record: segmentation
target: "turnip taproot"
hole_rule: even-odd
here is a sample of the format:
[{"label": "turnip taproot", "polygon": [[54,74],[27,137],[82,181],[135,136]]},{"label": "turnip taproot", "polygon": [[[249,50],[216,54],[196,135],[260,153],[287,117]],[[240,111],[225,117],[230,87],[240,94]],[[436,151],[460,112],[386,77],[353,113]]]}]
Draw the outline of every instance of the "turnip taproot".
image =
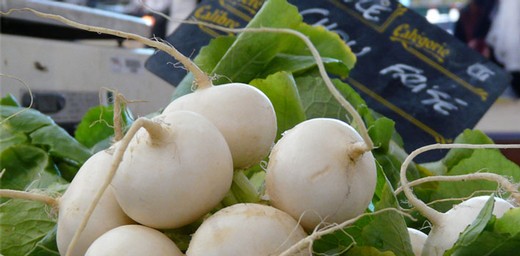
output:
[{"label": "turnip taproot", "polygon": [[230,188],[233,177],[233,168],[230,150],[223,136],[215,126],[203,116],[193,112],[185,111],[176,111],[160,115],[152,119],[155,123],[160,124],[162,128],[159,134],[142,128],[131,140],[111,184],[115,195],[122,208],[131,218],[144,225],[156,228],[176,228],[190,223],[206,214],[222,200]]},{"label": "turnip taproot", "polygon": [[230,83],[216,86],[199,87],[192,93],[183,96],[172,101],[165,109],[163,113],[180,110],[187,110],[196,112],[203,115],[215,124],[223,134],[230,148],[232,154],[235,169],[243,169],[258,163],[267,156],[275,140],[277,129],[276,115],[273,106],[270,101],[264,93],[252,86],[241,83]]},{"label": "turnip taproot", "polygon": [[323,118],[318,118],[305,121],[284,133],[282,138],[277,142],[270,155],[266,173],[266,191],[273,206],[286,212],[297,219],[301,218],[301,225],[309,231],[321,223],[341,223],[362,213],[368,206],[374,194],[376,182],[376,169],[375,160],[371,152],[366,150],[363,140],[351,126],[337,119]]},{"label": "turnip taproot", "polygon": [[175,244],[174,242],[165,235],[159,231],[142,225],[124,225],[108,231],[96,239],[87,250],[85,256],[113,256],[117,255],[134,256],[140,256],[144,255],[151,256],[161,256],[165,255],[172,256],[180,256],[184,255]]},{"label": "turnip taproot", "polygon": [[277,255],[307,236],[307,235],[297,221],[286,213],[270,206],[259,204],[245,203],[243,204],[236,204],[222,209],[217,212],[204,221],[194,234],[188,248],[186,254],[190,256],[205,255],[203,256],[220,255],[237,255],[260,256]]}]

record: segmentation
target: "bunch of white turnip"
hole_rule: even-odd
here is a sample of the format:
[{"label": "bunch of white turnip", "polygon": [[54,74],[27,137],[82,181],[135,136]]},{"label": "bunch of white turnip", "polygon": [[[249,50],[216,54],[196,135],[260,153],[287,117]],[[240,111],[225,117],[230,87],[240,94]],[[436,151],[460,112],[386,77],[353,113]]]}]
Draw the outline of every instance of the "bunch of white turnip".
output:
[{"label": "bunch of white turnip", "polygon": [[152,118],[140,118],[135,121],[122,139],[106,150],[96,153],[82,167],[64,194],[53,202],[59,207],[57,238],[60,253],[66,255],[114,255],[123,252],[127,255],[142,254],[143,243],[161,249],[148,251],[161,255],[165,252],[180,254],[176,246],[157,230],[182,227],[202,218],[219,204],[231,187],[234,171],[251,167],[269,156],[266,185],[272,205],[250,203],[233,205],[220,210],[206,219],[195,233],[186,253],[190,255],[227,255],[233,252],[242,255],[278,255],[307,236],[306,230],[311,231],[323,222],[341,222],[361,214],[368,206],[375,190],[376,176],[375,160],[363,139],[350,125],[338,120],[324,118],[305,121],[287,132],[274,147],[277,128],[275,111],[269,99],[259,90],[247,84],[235,83],[213,86],[209,77],[187,58],[168,45],[135,35],[109,29],[86,26],[60,17],[26,9],[37,15],[61,21],[78,28],[134,39],[167,52],[181,62],[195,77],[195,91],[171,102],[160,115]]},{"label": "bunch of white turnip", "polygon": [[[168,45],[139,36],[109,29],[87,26],[56,16],[28,10],[39,16],[57,20],[77,28],[133,39],[169,53],[194,74],[196,90],[172,101],[159,116],[151,118],[140,118],[135,121],[122,139],[114,143],[109,149],[96,153],[81,168],[63,195],[57,199],[46,199],[59,208],[57,238],[60,255],[183,255],[171,239],[158,230],[178,228],[202,219],[202,223],[192,237],[186,255],[273,255],[312,254],[307,249],[314,232],[325,224],[344,223],[361,215],[371,202],[376,186],[376,162],[371,152],[373,145],[360,117],[335,89],[327,76],[319,55],[308,39],[295,31],[258,28],[257,32],[293,33],[305,41],[316,58],[319,70],[334,96],[349,111],[360,130],[359,134],[351,125],[337,119],[321,118],[307,120],[284,132],[282,138],[276,142],[277,124],[275,112],[270,100],[259,90],[247,84],[235,83],[213,86],[209,77],[187,58]],[[461,231],[474,220],[486,199],[470,199],[446,213],[434,213],[424,208],[419,200],[413,196],[405,174],[408,162],[404,162],[401,175],[403,190],[410,202],[434,224],[430,235],[419,234],[419,246],[414,246],[417,255],[440,255],[452,246]],[[212,212],[230,190],[234,172],[253,166],[268,157],[265,180],[267,201],[263,203],[240,203]],[[496,200],[497,216],[512,207]],[[466,222],[455,220],[458,215],[466,216]],[[477,200],[477,207],[465,207],[473,204],[473,200]],[[449,224],[454,219],[458,224]],[[15,198],[16,192],[10,191]]]}]

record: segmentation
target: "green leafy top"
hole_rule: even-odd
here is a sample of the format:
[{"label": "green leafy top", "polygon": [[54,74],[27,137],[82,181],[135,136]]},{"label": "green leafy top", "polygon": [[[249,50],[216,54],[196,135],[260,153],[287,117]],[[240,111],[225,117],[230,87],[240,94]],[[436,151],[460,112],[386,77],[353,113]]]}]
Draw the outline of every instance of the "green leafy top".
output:
[{"label": "green leafy top", "polygon": [[[90,151],[85,147],[79,143],[62,128],[55,123],[51,118],[35,110],[16,106],[1,106],[0,111],[0,133],[2,142],[0,148],[0,157],[3,161],[0,162],[0,169],[5,169],[5,175],[8,176],[17,172],[24,173],[28,171],[24,168],[19,167],[30,165],[37,163],[45,163],[42,167],[41,171],[45,170],[51,173],[55,173],[69,181],[71,180],[79,168],[91,155]],[[29,152],[41,152],[45,155],[46,161],[36,161],[29,157]],[[7,182],[7,178],[2,178],[2,188],[24,189],[24,187],[12,186]],[[27,153],[17,154],[20,148],[24,148]]]}]

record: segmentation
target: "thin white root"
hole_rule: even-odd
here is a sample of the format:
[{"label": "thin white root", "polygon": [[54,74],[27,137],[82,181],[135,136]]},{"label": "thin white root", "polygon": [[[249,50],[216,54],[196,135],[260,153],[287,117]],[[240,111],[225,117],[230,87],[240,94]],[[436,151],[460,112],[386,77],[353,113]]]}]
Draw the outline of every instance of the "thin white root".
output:
[{"label": "thin white root", "polygon": [[35,201],[43,203],[50,206],[54,208],[58,206],[58,199],[48,196],[49,195],[40,194],[32,192],[22,191],[7,189],[0,189],[0,198],[4,198],[21,199]]},{"label": "thin white root", "polygon": [[83,218],[70,243],[65,256],[70,256],[79,239],[79,237],[86,227],[91,216],[106,190],[111,183],[121,162],[122,162],[124,154],[130,142],[139,129],[143,128],[147,130],[152,140],[161,139],[164,131],[160,124],[144,118],[138,118],[132,125],[124,137],[119,141],[120,145],[118,145],[114,154],[114,158],[106,179],[92,201]]},{"label": "thin white root", "polygon": [[120,141],[123,137],[124,136],[123,127],[122,115],[122,111],[121,107],[127,106],[126,105],[128,101],[122,94],[116,91],[115,94],[115,98],[113,104],[114,104],[113,113],[114,136],[114,142]]},{"label": "thin white root", "polygon": [[[437,149],[452,149],[456,148],[473,149],[499,149],[520,148],[520,144],[433,144],[431,145],[427,145],[412,151],[402,163],[400,173],[401,187],[399,191],[403,191],[410,204],[415,208],[435,226],[440,224],[442,214],[429,206],[414,195],[411,189],[411,185],[406,176],[407,169],[409,165],[416,156],[427,151]],[[457,176],[444,176],[426,177],[432,180],[437,179],[444,179],[447,181],[470,179],[484,179],[497,182],[510,192],[514,192],[512,195],[518,203],[519,201],[518,187],[510,183],[506,178],[496,174],[486,173],[475,173],[477,174],[461,175],[457,178]],[[453,179],[448,177],[455,177]]]},{"label": "thin white root", "polygon": [[10,119],[24,112],[29,110],[33,105],[34,101],[34,97],[31,89],[24,81],[19,78],[9,75],[0,73],[0,77],[5,77],[16,80],[17,81],[23,85],[28,91],[30,97],[30,101],[29,105],[25,108],[0,121],[0,124],[2,124],[6,122]]},{"label": "thin white root", "polygon": [[371,213],[367,213],[359,215],[356,217],[336,225],[332,225],[320,230],[316,230],[311,234],[297,243],[292,246],[278,256],[288,256],[296,254],[300,252],[306,248],[312,249],[313,242],[328,234],[341,230],[351,225],[362,218],[369,216],[378,214],[390,211],[396,212],[407,217],[412,218],[410,215],[398,209],[394,208],[386,208]]}]

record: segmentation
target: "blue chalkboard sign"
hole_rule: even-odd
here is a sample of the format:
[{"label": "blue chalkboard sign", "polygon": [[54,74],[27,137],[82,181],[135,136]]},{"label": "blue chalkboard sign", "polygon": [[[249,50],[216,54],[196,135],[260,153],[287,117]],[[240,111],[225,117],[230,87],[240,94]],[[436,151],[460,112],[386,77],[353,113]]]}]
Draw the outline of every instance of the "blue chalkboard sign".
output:
[{"label": "blue chalkboard sign", "polygon": [[[396,121],[396,129],[403,137],[407,151],[432,143],[449,143],[466,128],[473,128],[483,115],[508,86],[510,77],[502,69],[467,46],[442,29],[429,23],[425,18],[394,0],[325,0],[317,1],[289,0],[300,9],[305,22],[315,25],[321,25],[339,34],[350,46],[357,57],[356,66],[345,81],[358,91],[372,109]],[[240,1],[222,0],[207,0],[202,2],[192,14],[197,19],[234,27],[244,27],[260,7],[263,1],[247,1],[254,4],[247,6]],[[216,31],[201,29],[197,26],[183,25],[166,39],[174,45],[184,54],[193,55],[213,37],[219,35]],[[150,58],[147,63],[147,68],[164,79],[175,85],[185,76],[185,71],[174,72],[163,63],[172,62],[169,56],[160,53]]]}]

